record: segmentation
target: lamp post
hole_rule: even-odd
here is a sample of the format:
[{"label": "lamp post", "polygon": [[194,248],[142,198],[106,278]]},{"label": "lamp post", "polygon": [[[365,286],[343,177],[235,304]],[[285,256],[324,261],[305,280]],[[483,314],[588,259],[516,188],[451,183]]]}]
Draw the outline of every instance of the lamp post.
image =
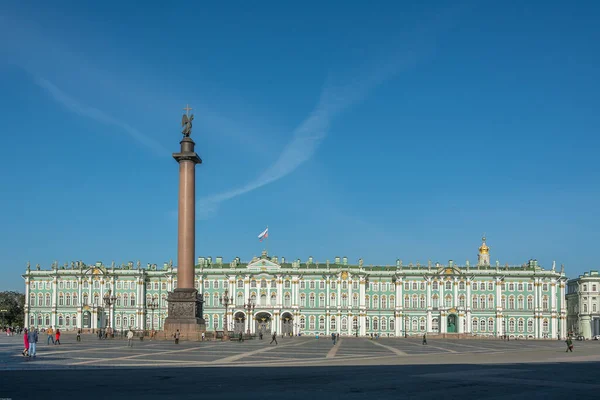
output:
[{"label": "lamp post", "polygon": [[406,339],[408,336],[408,330],[409,318],[407,314],[405,317],[405,318],[404,335]]},{"label": "lamp post", "polygon": [[250,334],[251,318],[253,312],[255,308],[255,304],[253,300],[249,297],[246,304],[245,303],[244,308],[247,312],[248,316],[248,332],[247,330],[248,335]]},{"label": "lamp post", "polygon": [[115,304],[116,300],[117,299],[115,295],[111,295],[111,291],[110,288],[106,294],[105,293],[104,300],[105,304],[108,308],[108,331],[112,338],[115,335],[112,335],[111,324],[111,306]]},{"label": "lamp post", "polygon": [[228,295],[228,289],[226,289],[224,293],[225,294],[220,297],[220,302],[225,308],[224,318],[223,320],[224,334],[222,340],[224,341],[229,340],[229,327],[227,322],[228,307],[230,303],[231,299]]},{"label": "lamp post", "polygon": [[151,310],[151,328],[152,332],[151,333],[151,337],[153,337],[154,333],[154,324],[153,326],[154,320],[153,316],[154,314],[154,309],[155,311],[158,307],[159,306],[155,299],[151,299],[153,300],[146,306]]}]

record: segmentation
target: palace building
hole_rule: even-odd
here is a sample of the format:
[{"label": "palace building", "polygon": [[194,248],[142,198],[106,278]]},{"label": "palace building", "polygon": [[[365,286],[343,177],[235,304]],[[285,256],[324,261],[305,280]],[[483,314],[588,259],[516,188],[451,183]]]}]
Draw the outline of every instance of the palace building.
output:
[{"label": "palace building", "polygon": [[[405,264],[399,259],[392,265],[379,266],[365,265],[360,258],[357,264],[349,264],[347,257],[335,257],[332,262],[319,263],[310,256],[304,263],[299,259],[291,261],[264,253],[248,262],[243,262],[238,258],[224,264],[222,257],[199,257],[195,268],[196,287],[203,297],[203,310],[207,331],[223,331],[225,323],[234,332],[322,335],[338,333],[342,336],[357,335],[401,336],[430,334],[494,336],[529,338],[549,338],[566,337],[565,269],[542,269],[534,259],[517,266],[490,264],[490,250],[483,237],[476,265],[458,265],[451,261],[446,264]],[[111,327],[117,330],[161,330],[167,315],[167,294],[177,286],[177,268],[166,262],[161,269],[155,264],[143,268],[130,262],[120,266],[106,266],[99,262],[89,266],[81,262],[60,266],[55,262],[49,271],[28,266],[24,277],[26,285],[25,323],[27,327],[95,330]]]}]

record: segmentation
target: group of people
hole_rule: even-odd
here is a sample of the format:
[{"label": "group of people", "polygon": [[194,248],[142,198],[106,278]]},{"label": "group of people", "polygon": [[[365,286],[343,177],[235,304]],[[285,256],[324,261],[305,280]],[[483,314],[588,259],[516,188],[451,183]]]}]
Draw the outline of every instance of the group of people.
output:
[{"label": "group of people", "polygon": [[49,345],[51,341],[55,345],[60,345],[60,339],[61,333],[59,329],[57,328],[55,332],[52,327],[51,327],[46,330],[47,338],[47,344]]},{"label": "group of people", "polygon": [[24,348],[23,353],[22,351],[23,356],[31,358],[31,357],[36,358],[36,345],[38,341],[38,333],[37,329],[33,329],[29,330],[26,327],[23,332]]}]

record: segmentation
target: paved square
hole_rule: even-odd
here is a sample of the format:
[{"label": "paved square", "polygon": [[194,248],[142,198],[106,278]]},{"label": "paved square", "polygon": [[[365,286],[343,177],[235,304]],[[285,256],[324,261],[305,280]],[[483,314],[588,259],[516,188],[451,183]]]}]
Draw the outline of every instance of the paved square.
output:
[{"label": "paved square", "polygon": [[110,384],[109,392],[88,391],[86,397],[126,397],[130,390],[138,390],[147,397],[169,396],[169,389],[189,398],[213,391],[227,397],[257,398],[284,390],[288,398],[314,397],[319,398],[343,397],[358,398],[370,392],[377,398],[396,398],[400,395],[438,399],[447,395],[471,398],[524,398],[534,393],[545,398],[554,398],[560,393],[588,395],[593,392],[598,393],[600,386],[595,370],[600,363],[600,341],[576,342],[575,353],[566,353],[563,341],[439,340],[430,340],[426,346],[417,338],[390,338],[375,340],[360,338],[342,338],[334,347],[330,339],[308,337],[278,338],[278,344],[269,344],[270,340],[249,340],[242,342],[184,342],[137,340],[128,348],[126,339],[100,340],[91,335],[84,335],[81,343],[77,343],[74,336],[64,335],[61,345],[46,345],[42,339],[38,344],[38,357],[28,360],[21,355],[21,336],[0,337],[0,398],[24,398],[31,385],[73,396],[72,383],[78,379],[84,387]]}]

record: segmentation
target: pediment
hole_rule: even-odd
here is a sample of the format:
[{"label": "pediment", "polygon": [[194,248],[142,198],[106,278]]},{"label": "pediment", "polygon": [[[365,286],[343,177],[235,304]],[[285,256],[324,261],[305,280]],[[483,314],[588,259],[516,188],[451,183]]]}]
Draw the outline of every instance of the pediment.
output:
[{"label": "pediment", "polygon": [[266,271],[270,271],[277,270],[281,269],[281,266],[269,260],[263,259],[259,259],[247,265],[247,269],[251,271],[257,271],[255,272]]}]

